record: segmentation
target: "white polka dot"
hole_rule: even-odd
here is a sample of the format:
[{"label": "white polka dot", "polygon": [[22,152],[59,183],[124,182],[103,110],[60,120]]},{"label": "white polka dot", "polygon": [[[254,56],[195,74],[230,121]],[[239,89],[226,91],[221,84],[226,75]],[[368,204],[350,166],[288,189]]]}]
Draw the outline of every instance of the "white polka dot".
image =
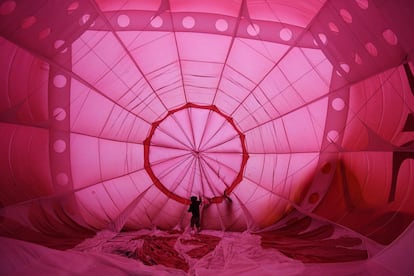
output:
[{"label": "white polka dot", "polygon": [[53,145],[54,151],[58,153],[61,153],[65,151],[66,149],[66,142],[62,140],[56,140]]},{"label": "white polka dot", "polygon": [[183,18],[182,22],[183,26],[187,29],[190,29],[194,27],[195,25],[195,20],[194,18],[190,16],[187,16]]},{"label": "white polka dot", "polygon": [[46,38],[50,35],[51,31],[51,28],[49,27],[47,28],[46,28],[39,32],[38,36],[39,40],[42,40]]},{"label": "white polka dot", "polygon": [[14,1],[6,1],[2,3],[0,7],[0,15],[8,15],[12,13],[15,10],[16,6],[16,2]]},{"label": "white polka dot", "polygon": [[321,33],[319,33],[318,36],[322,43],[325,45],[327,44],[327,38],[325,34]]},{"label": "white polka dot", "polygon": [[338,33],[339,31],[338,27],[332,22],[331,21],[328,25],[329,29],[333,32]]},{"label": "white polka dot", "polygon": [[373,56],[377,56],[378,54],[377,48],[376,48],[374,44],[370,42],[369,42],[365,44],[365,47],[369,54]]},{"label": "white polka dot", "polygon": [[67,174],[65,173],[60,173],[56,175],[56,181],[58,185],[62,186],[66,186],[69,182],[69,178]]},{"label": "white polka dot", "polygon": [[36,17],[32,16],[29,16],[22,20],[21,25],[21,26],[23,29],[27,29],[34,25],[37,21]]},{"label": "white polka dot", "polygon": [[327,135],[327,140],[330,142],[336,142],[339,137],[337,136],[339,135],[337,131],[336,130],[332,130],[328,132]]},{"label": "white polka dot", "polygon": [[383,32],[383,37],[386,41],[388,44],[393,45],[393,46],[398,44],[398,39],[396,35],[392,30],[388,29]]},{"label": "white polka dot", "polygon": [[61,47],[63,44],[64,46],[65,41],[63,40],[56,40],[54,43],[54,48],[57,49]]},{"label": "white polka dot", "polygon": [[160,28],[163,24],[163,20],[160,16],[156,16],[156,17],[151,18],[151,22],[150,23],[152,27],[156,28]]},{"label": "white polka dot", "polygon": [[367,9],[369,5],[368,0],[355,0],[355,1],[360,8],[363,9]]},{"label": "white polka dot", "polygon": [[249,24],[248,28],[247,26],[247,31],[250,36],[257,36],[260,32],[260,27],[256,24]]},{"label": "white polka dot", "polygon": [[347,73],[351,72],[350,71],[350,66],[348,64],[344,63],[340,63],[340,65],[341,69]]},{"label": "white polka dot", "polygon": [[61,75],[56,75],[53,79],[53,83],[55,87],[60,88],[62,88],[66,86],[67,82],[67,78],[65,76]]},{"label": "white polka dot", "polygon": [[53,118],[54,118],[58,121],[63,121],[66,117],[66,111],[62,108],[58,107],[53,110]]},{"label": "white polka dot", "polygon": [[345,106],[345,101],[344,103],[343,99],[339,98],[335,98],[332,102],[331,104],[333,109],[337,111],[339,111],[343,110]]},{"label": "white polka dot", "polygon": [[291,30],[287,28],[283,28],[283,30],[282,28],[279,34],[280,38],[284,41],[288,41],[292,39],[292,32]]},{"label": "white polka dot", "polygon": [[223,32],[227,30],[228,28],[228,24],[226,20],[222,19],[218,19],[215,24],[216,29],[219,31]]},{"label": "white polka dot", "polygon": [[90,15],[89,14],[85,14],[80,18],[79,23],[81,26],[87,23],[90,19]]},{"label": "white polka dot", "polygon": [[340,12],[340,14],[342,18],[345,22],[350,24],[351,22],[352,24],[352,16],[349,12],[349,11],[345,9],[341,9]]},{"label": "white polka dot", "polygon": [[354,57],[355,63],[360,64],[362,64],[362,60],[360,56],[359,56],[356,52]]},{"label": "white polka dot", "polygon": [[67,14],[70,15],[74,12],[79,8],[79,2],[75,1],[71,3],[67,8]]},{"label": "white polka dot", "polygon": [[56,41],[55,41],[54,45],[55,49],[57,49],[61,48],[60,51],[62,53],[68,52],[67,51],[67,47],[62,47],[65,43],[65,41],[63,40],[58,40]]},{"label": "white polka dot", "polygon": [[120,27],[126,27],[130,24],[130,20],[129,16],[122,14],[123,15],[119,15],[117,19],[117,22]]}]

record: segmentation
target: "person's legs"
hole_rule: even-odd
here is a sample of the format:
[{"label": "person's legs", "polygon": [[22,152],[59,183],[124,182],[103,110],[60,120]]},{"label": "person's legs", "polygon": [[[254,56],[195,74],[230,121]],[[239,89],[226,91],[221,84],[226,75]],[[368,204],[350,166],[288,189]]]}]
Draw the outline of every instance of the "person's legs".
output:
[{"label": "person's legs", "polygon": [[200,218],[198,217],[195,218],[195,224],[198,232],[199,231],[201,230],[200,225]]}]

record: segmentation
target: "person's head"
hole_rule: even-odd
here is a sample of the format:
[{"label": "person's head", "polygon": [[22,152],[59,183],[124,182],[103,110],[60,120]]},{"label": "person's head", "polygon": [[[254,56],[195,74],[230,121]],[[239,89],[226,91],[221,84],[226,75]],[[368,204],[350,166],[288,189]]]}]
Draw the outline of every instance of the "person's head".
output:
[{"label": "person's head", "polygon": [[195,196],[191,196],[191,198],[190,198],[192,202],[193,202],[197,201],[197,197]]}]

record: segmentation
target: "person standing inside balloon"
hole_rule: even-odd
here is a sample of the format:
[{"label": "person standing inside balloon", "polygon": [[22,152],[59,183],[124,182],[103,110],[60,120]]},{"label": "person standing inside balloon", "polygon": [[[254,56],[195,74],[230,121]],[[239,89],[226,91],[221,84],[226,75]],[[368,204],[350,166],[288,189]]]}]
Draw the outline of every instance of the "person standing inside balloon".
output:
[{"label": "person standing inside balloon", "polygon": [[[191,199],[191,202],[188,211],[192,213],[191,222],[190,221],[191,228],[198,232],[200,231],[200,206],[202,202],[200,197],[198,201],[196,196],[193,196],[189,199]],[[194,228],[195,225],[195,230]]]}]

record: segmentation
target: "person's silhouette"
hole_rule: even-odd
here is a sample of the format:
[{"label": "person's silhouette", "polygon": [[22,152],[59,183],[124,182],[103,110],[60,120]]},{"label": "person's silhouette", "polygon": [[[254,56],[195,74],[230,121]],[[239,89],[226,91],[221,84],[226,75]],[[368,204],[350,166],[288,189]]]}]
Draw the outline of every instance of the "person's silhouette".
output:
[{"label": "person's silhouette", "polygon": [[201,197],[198,201],[196,196],[193,196],[189,199],[191,199],[191,203],[189,207],[188,212],[190,212],[192,213],[191,222],[191,229],[194,229],[194,225],[196,227],[195,231],[200,231],[200,213]]}]

